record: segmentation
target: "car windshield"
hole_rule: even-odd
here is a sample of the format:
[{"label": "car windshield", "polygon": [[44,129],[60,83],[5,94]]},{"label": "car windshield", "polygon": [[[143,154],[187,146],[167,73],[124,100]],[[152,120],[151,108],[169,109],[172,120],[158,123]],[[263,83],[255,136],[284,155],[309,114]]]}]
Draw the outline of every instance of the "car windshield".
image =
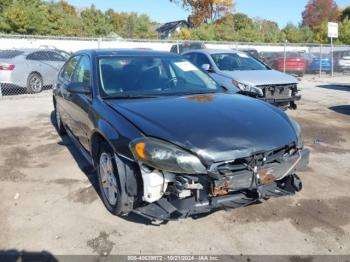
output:
[{"label": "car windshield", "polygon": [[4,51],[0,51],[0,59],[10,59],[20,55],[24,53],[23,51],[15,50],[2,50]]},{"label": "car windshield", "polygon": [[221,54],[213,54],[211,55],[215,63],[220,70],[225,71],[234,71],[261,70],[268,70],[268,69],[265,65],[254,58],[244,53],[223,53]]},{"label": "car windshield", "polygon": [[171,57],[137,56],[124,57],[118,56],[112,56],[108,57],[99,57],[99,70],[101,95],[105,98],[122,97],[164,96],[162,95],[181,95],[220,92],[221,89],[215,81],[188,61],[181,58]]}]

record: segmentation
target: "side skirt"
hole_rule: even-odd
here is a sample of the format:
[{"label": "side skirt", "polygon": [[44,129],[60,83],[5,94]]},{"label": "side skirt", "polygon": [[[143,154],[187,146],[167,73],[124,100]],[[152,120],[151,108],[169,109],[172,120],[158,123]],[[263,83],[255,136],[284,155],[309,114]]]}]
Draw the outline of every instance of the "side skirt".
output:
[{"label": "side skirt", "polygon": [[92,167],[93,165],[93,160],[91,156],[83,147],[78,140],[72,133],[69,128],[65,127],[68,135],[71,140],[73,144],[79,151],[89,163]]}]

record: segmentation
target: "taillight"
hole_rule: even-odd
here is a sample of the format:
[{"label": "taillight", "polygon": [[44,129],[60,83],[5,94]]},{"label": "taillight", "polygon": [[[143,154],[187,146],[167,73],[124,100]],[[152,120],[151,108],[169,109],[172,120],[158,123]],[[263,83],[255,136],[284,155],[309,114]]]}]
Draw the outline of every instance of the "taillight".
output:
[{"label": "taillight", "polygon": [[15,69],[15,65],[11,64],[1,64],[0,66],[0,70],[4,70],[11,71]]}]

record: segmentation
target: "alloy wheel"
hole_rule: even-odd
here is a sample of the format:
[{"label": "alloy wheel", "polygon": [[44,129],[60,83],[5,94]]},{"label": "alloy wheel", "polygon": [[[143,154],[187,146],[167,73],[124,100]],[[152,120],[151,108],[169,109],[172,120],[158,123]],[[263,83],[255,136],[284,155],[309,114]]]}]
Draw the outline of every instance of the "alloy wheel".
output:
[{"label": "alloy wheel", "polygon": [[39,92],[41,91],[43,86],[42,81],[42,80],[38,75],[34,75],[30,78],[29,83],[29,85],[30,89],[34,92]]},{"label": "alloy wheel", "polygon": [[114,173],[113,167],[112,158],[109,154],[105,152],[101,154],[99,162],[99,168],[101,179],[103,192],[102,192],[108,201],[112,206],[116,204],[117,203],[118,189],[117,182]]}]

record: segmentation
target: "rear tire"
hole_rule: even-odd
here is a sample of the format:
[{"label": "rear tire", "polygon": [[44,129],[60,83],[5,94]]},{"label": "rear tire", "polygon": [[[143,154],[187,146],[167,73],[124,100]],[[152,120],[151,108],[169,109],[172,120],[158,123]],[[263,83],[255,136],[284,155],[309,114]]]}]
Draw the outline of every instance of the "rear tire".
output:
[{"label": "rear tire", "polygon": [[62,136],[66,134],[66,130],[63,123],[62,124],[61,116],[56,106],[54,112],[55,116],[56,128],[59,135]]},{"label": "rear tire", "polygon": [[30,93],[38,93],[42,92],[43,88],[43,80],[40,74],[36,73],[31,73],[28,78],[27,83],[27,92]]}]

